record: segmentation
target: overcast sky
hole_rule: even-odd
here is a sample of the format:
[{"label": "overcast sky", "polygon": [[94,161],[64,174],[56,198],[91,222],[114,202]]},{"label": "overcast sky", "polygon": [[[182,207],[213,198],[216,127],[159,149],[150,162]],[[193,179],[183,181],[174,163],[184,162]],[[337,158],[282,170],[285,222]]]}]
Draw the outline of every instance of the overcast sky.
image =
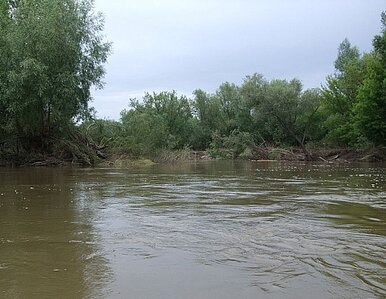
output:
[{"label": "overcast sky", "polygon": [[200,88],[208,92],[214,92],[222,82],[230,82],[240,84],[245,76],[260,72],[267,78],[289,79],[298,78],[303,82],[305,88],[318,87],[324,82],[327,75],[333,72],[333,63],[336,57],[339,44],[346,37],[363,52],[369,52],[372,48],[371,42],[374,35],[381,31],[380,13],[386,9],[385,0],[157,0],[95,0],[95,9],[105,15],[105,35],[107,40],[113,42],[113,50],[106,66],[105,88],[92,93],[95,100],[90,104],[96,108],[98,117],[114,119],[119,119],[121,110],[128,107],[128,100],[134,97],[141,98],[145,92],[175,90],[180,94],[191,96],[193,90]]}]

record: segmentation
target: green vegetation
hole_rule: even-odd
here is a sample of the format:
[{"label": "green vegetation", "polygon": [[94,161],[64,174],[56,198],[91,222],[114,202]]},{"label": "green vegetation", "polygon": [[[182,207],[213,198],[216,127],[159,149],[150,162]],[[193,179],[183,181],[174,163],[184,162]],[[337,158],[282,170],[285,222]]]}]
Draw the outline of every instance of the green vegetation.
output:
[{"label": "green vegetation", "polygon": [[222,158],[274,159],[291,155],[297,159],[317,159],[315,148],[341,147],[355,150],[385,147],[386,140],[386,13],[382,13],[382,32],[373,39],[373,52],[363,54],[346,39],[339,45],[334,74],[329,76],[322,88],[304,90],[299,80],[268,80],[259,74],[247,75],[240,86],[227,82],[220,85],[215,93],[211,94],[199,89],[194,91],[191,99],[174,92],[148,93],[141,99],[130,99],[129,108],[122,111],[120,121],[94,119],[88,106],[91,86],[101,87],[104,71],[102,65],[106,60],[110,45],[102,41],[101,32],[104,26],[101,17],[92,12],[93,1],[88,0],[33,0],[27,1],[3,1],[1,5],[0,38],[0,156],[8,158],[28,157],[26,161],[31,161],[31,153],[42,158],[49,157],[80,162],[91,165],[108,154],[127,164],[128,159],[140,158],[170,161],[192,157],[191,152]]},{"label": "green vegetation", "polygon": [[[101,16],[93,13],[93,0],[40,0],[20,1],[2,0],[0,6],[0,148],[0,154],[7,157],[22,158],[34,153],[49,155],[73,156],[79,158],[84,155],[84,142],[80,142],[76,132],[75,123],[90,116],[89,102],[91,86],[101,87],[104,71],[102,65],[106,60],[110,45],[102,41],[103,20]],[[57,152],[58,142],[63,144],[62,154]]]},{"label": "green vegetation", "polygon": [[322,107],[326,116],[325,125],[327,129],[326,139],[332,142],[343,145],[348,145],[356,148],[366,146],[386,146],[386,12],[383,12],[381,17],[382,25],[382,30],[380,35],[375,36],[373,43],[374,51],[361,55],[356,47],[352,47],[348,40],[344,40],[340,45],[338,57],[335,63],[336,73],[328,78],[326,86],[323,89],[323,96]]},{"label": "green vegetation", "polygon": [[386,11],[382,15],[382,21],[383,29],[380,35],[376,36],[373,41],[374,51],[368,64],[367,69],[367,75],[363,81],[357,95],[357,102],[354,108],[355,122],[360,133],[373,143],[377,145],[386,145]]}]

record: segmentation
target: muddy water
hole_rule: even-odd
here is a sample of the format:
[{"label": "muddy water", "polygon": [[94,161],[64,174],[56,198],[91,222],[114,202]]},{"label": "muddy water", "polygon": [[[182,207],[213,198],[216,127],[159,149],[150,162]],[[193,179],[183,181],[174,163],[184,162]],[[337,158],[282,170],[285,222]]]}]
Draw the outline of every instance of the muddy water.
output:
[{"label": "muddy water", "polygon": [[265,163],[203,162],[199,164],[189,164],[133,169],[73,169],[69,168],[17,169],[0,168],[0,298],[311,298],[386,298],[386,165],[374,165],[346,164],[342,165]]}]

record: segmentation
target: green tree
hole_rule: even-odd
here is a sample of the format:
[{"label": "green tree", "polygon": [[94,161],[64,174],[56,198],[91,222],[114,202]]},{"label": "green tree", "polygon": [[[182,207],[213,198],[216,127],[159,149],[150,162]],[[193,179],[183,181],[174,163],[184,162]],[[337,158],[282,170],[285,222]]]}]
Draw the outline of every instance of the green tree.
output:
[{"label": "green tree", "polygon": [[303,91],[298,104],[299,111],[298,116],[295,123],[298,128],[303,143],[311,141],[318,141],[322,140],[325,136],[326,130],[323,125],[324,119],[324,115],[322,114],[320,109],[321,105],[321,90],[317,88],[314,88]]},{"label": "green tree", "polygon": [[194,134],[195,138],[193,145],[195,148],[202,149],[206,149],[209,145],[211,141],[213,133],[223,131],[225,121],[224,116],[222,112],[221,103],[219,99],[213,95],[211,95],[199,89],[193,92],[194,97],[192,101],[192,110],[196,120],[195,130]]},{"label": "green tree", "polygon": [[199,138],[198,143],[200,148],[206,148],[211,144],[213,145],[212,139],[220,140],[233,134],[232,132],[248,132],[252,127],[252,120],[248,103],[241,94],[241,88],[233,83],[226,82],[222,83],[214,94],[208,94],[201,90],[196,90],[194,93],[194,98],[192,102],[194,113],[198,121],[197,129]]},{"label": "green tree", "polygon": [[360,56],[360,53],[358,48],[357,47],[353,47],[347,38],[345,38],[341,43],[339,46],[338,51],[338,56],[336,60],[335,61],[334,65],[337,73],[344,73],[345,71],[346,65],[352,61],[359,60]]},{"label": "green tree", "polygon": [[382,28],[381,34],[376,36],[373,41],[374,51],[373,58],[369,64],[368,69],[368,73],[363,84],[359,90],[358,97],[358,101],[354,109],[356,124],[365,137],[377,145],[386,145],[386,12],[383,12],[381,16]]},{"label": "green tree", "polygon": [[0,4],[0,149],[3,147],[1,146],[5,141],[6,137],[11,135],[9,131],[10,130],[7,109],[8,104],[6,97],[5,92],[7,85],[7,80],[8,72],[11,68],[11,61],[9,58],[11,54],[11,50],[9,46],[8,40],[8,29],[10,25],[10,13],[9,11],[10,7],[8,1],[1,1]]},{"label": "green tree", "polygon": [[122,140],[121,145],[129,150],[135,148],[133,152],[137,155],[154,153],[158,150],[167,149],[180,149],[191,145],[192,137],[192,121],[193,117],[188,99],[184,96],[178,96],[174,90],[173,92],[164,92],[151,94],[147,93],[141,101],[132,100],[130,105],[132,109],[124,110],[121,114],[121,120],[123,125]]},{"label": "green tree", "polygon": [[[168,138],[168,147],[172,149],[180,149],[190,144],[190,136],[191,130],[190,125],[190,121],[192,117],[192,113],[189,101],[185,96],[178,96],[174,90],[173,92],[164,92],[151,94],[147,93],[143,100],[143,108],[148,111],[154,110],[154,113],[162,118],[166,124],[169,135]],[[141,107],[137,105],[137,110]]]},{"label": "green tree", "polygon": [[316,117],[320,104],[320,92],[316,89],[312,90],[302,91],[302,85],[299,80],[294,79],[290,81],[282,80],[273,80],[270,82],[265,82],[261,87],[255,108],[255,117],[265,119],[265,122],[270,124],[271,128],[270,130],[272,135],[273,128],[280,132],[282,142],[295,144],[301,147],[307,159],[312,158],[306,147],[306,143],[314,138],[315,131],[315,126],[317,126]]},{"label": "green tree", "polygon": [[322,89],[323,102],[322,109],[326,117],[325,125],[328,130],[328,138],[333,141],[344,145],[356,143],[359,137],[358,131],[354,129],[353,108],[357,101],[357,97],[359,89],[362,84],[367,72],[367,65],[372,58],[367,54],[360,55],[359,50],[351,45],[346,38],[340,45],[338,51],[338,56],[335,62],[335,73],[327,77],[327,83]]},{"label": "green tree", "polygon": [[88,120],[83,122],[79,127],[85,135],[89,136],[96,144],[100,148],[104,148],[107,146],[114,146],[116,138],[122,135],[122,123],[117,121],[105,119],[94,119]]},{"label": "green tree", "polygon": [[216,93],[216,96],[219,98],[224,116],[225,116],[225,134],[229,135],[232,131],[237,130],[241,132],[250,130],[251,126],[250,108],[247,101],[243,97],[241,92],[241,88],[234,84],[226,83],[221,84]]},{"label": "green tree", "polygon": [[115,141],[115,145],[125,152],[131,153],[135,156],[147,155],[151,155],[155,153],[159,150],[168,148],[168,143],[169,133],[167,124],[164,118],[153,110],[144,110],[139,108],[136,108],[126,111],[121,112],[122,132]]},{"label": "green tree", "polygon": [[110,44],[102,41],[103,19],[101,15],[93,13],[93,0],[31,0],[29,1],[2,1],[1,12],[0,62],[2,69],[0,73],[0,105],[3,109],[3,114],[11,127],[11,131],[21,139],[26,139],[31,146],[31,139],[42,145],[49,136],[77,120],[87,117],[89,111],[88,104],[91,99],[90,88],[94,86],[101,87],[104,73],[103,64],[106,60],[110,49]]},{"label": "green tree", "polygon": [[269,142],[273,142],[273,133],[276,129],[272,123],[270,117],[268,117],[266,113],[262,113],[260,108],[263,100],[268,81],[264,79],[263,75],[256,73],[250,76],[246,76],[240,88],[240,92],[242,96],[246,111],[248,114],[247,118],[249,123],[248,128],[246,131],[251,133],[255,137],[256,142],[264,144],[268,141]]}]

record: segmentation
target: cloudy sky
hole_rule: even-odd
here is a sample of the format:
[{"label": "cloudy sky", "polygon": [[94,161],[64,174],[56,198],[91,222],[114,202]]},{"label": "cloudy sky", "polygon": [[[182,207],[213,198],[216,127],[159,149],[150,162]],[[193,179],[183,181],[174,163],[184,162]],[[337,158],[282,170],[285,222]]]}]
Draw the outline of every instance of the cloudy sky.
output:
[{"label": "cloudy sky", "polygon": [[305,88],[318,87],[324,82],[327,75],[333,72],[333,63],[336,57],[339,44],[346,37],[363,52],[370,51],[373,36],[381,31],[380,14],[386,8],[384,0],[157,0],[95,0],[95,9],[105,15],[105,35],[107,40],[113,42],[113,51],[106,66],[105,89],[93,92],[94,100],[92,104],[97,109],[97,116],[102,118],[119,119],[120,111],[128,107],[128,99],[135,97],[140,98],[147,92],[169,90],[175,90],[180,94],[191,96],[193,90],[199,88],[213,93],[221,83],[226,81],[240,84],[245,76],[259,72],[269,79],[275,78],[286,79],[299,78],[303,83]]}]

